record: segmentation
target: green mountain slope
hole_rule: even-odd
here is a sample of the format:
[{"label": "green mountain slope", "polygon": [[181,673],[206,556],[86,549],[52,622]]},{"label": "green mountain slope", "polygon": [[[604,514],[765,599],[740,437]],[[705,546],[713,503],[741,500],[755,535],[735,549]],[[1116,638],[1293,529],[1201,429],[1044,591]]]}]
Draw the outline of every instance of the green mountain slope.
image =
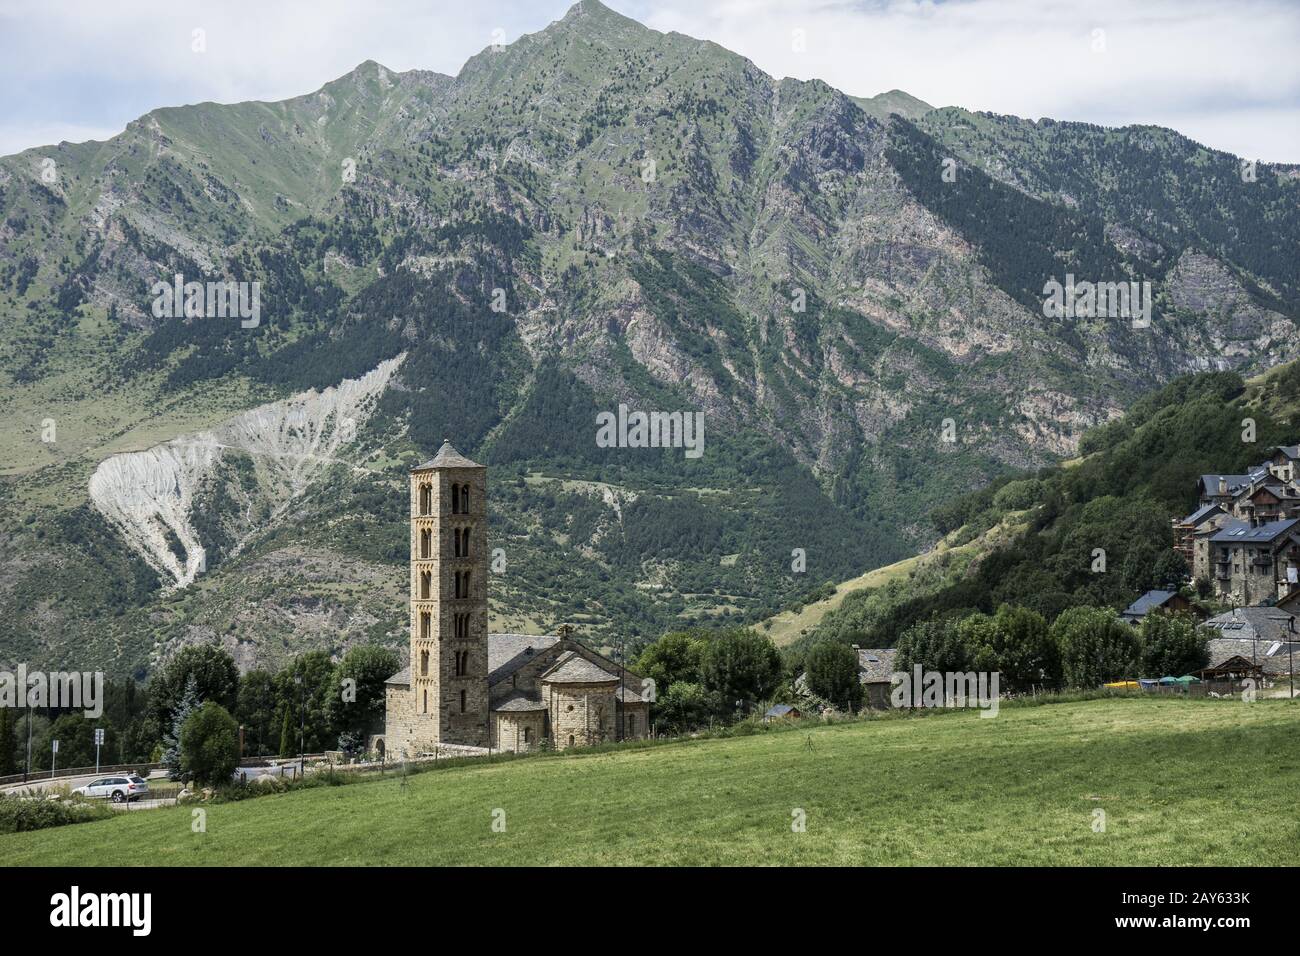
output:
[{"label": "green mountain slope", "polygon": [[[1167,586],[1172,550],[1171,519],[1191,513],[1197,507],[1197,478],[1206,473],[1243,473],[1260,462],[1271,445],[1293,443],[1300,424],[1300,363],[1291,363],[1247,383],[1234,373],[1220,372],[1183,377],[1136,402],[1124,417],[1085,434],[1081,442],[1082,460],[1017,478],[1007,478],[939,508],[933,517],[950,542],[972,541],[978,549],[965,563],[950,562],[939,552],[922,571],[871,590],[849,594],[800,640],[805,645],[825,637],[866,646],[891,646],[912,623],[936,615],[962,616],[977,609],[991,614],[1003,602],[1033,608],[1050,620],[1067,607],[1082,605],[1125,607],[1149,588]],[[1011,520],[1026,523],[1022,533],[1008,540],[978,536]],[[1254,421],[1255,441],[1243,441],[1243,421]],[[1105,550],[1105,570],[1095,570],[1095,548]]]}]

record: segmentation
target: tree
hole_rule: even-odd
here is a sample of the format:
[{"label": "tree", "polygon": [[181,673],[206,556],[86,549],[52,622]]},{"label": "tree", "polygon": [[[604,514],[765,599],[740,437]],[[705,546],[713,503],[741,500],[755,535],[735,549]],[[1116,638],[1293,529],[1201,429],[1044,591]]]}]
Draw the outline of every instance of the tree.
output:
[{"label": "tree", "polygon": [[85,718],[80,710],[62,714],[53,721],[35,745],[38,753],[42,753],[47,761],[52,758],[51,742],[56,739],[60,742],[57,763],[58,767],[94,767],[93,729],[96,725]]},{"label": "tree", "polygon": [[183,745],[181,731],[185,721],[196,710],[200,703],[197,678],[194,674],[190,674],[183,692],[172,713],[169,733],[164,736],[162,763],[168,774],[169,779],[175,780],[183,779]]},{"label": "tree", "polygon": [[295,732],[295,728],[292,719],[292,709],[287,706],[283,706],[284,714],[281,729],[279,752],[279,756],[284,757],[298,753],[299,736]]},{"label": "tree", "polygon": [[1034,610],[1003,604],[992,617],[978,612],[957,623],[957,633],[962,643],[971,650],[975,670],[1000,673],[1000,683],[1012,690],[1023,690],[1035,684],[1059,685],[1060,679],[1060,654],[1044,618]]},{"label": "tree", "polygon": [[686,631],[665,634],[642,651],[635,663],[634,670],[652,681],[662,694],[675,682],[698,683],[700,679],[700,667],[707,640],[706,632]]},{"label": "tree", "polygon": [[277,740],[276,734],[279,729],[276,724],[277,710],[274,675],[267,670],[257,669],[245,673],[240,680],[235,717],[245,730],[245,750],[251,754],[262,755],[272,753]]},{"label": "tree", "polygon": [[17,710],[13,707],[0,707],[0,775],[10,775],[18,772],[17,743],[16,727],[17,723]]},{"label": "tree", "polygon": [[238,669],[231,655],[215,643],[183,647],[162,669],[150,684],[150,703],[161,726],[169,726],[175,710],[184,694],[192,677],[194,681],[198,700],[213,700],[229,710],[236,709],[239,678]]},{"label": "tree", "polygon": [[183,774],[204,785],[216,785],[230,781],[238,765],[239,757],[238,724],[228,711],[214,701],[206,701],[185,719],[180,731],[181,770]]},{"label": "tree", "polygon": [[903,633],[898,642],[896,659],[898,670],[910,671],[919,663],[924,671],[934,671],[942,673],[965,672],[974,669],[973,656],[954,623],[946,619],[933,618],[914,624]]},{"label": "tree", "polygon": [[708,720],[712,705],[709,694],[700,683],[678,682],[668,686],[667,690],[659,694],[655,705],[657,718],[666,725],[681,731],[700,726]]},{"label": "tree", "polygon": [[275,679],[278,699],[292,716],[294,728],[294,742],[291,753],[298,754],[301,740],[306,752],[318,752],[334,746],[337,735],[330,723],[327,702],[334,690],[334,666],[327,651],[314,649],[295,657],[289,666],[279,672]]},{"label": "tree", "polygon": [[823,640],[812,647],[807,654],[805,675],[809,689],[812,693],[833,704],[838,708],[846,710],[857,707],[861,701],[863,688],[859,678],[858,653],[850,646],[837,642]]},{"label": "tree", "polygon": [[1153,568],[1152,577],[1155,587],[1177,589],[1189,575],[1189,569],[1183,554],[1170,548],[1162,550],[1156,558]]},{"label": "tree", "polygon": [[781,659],[778,651],[768,638],[748,629],[737,629],[724,632],[709,642],[703,653],[701,663],[701,676],[705,689],[714,697],[721,714],[726,715],[733,713],[737,701],[748,702],[766,699],[778,687],[781,671]]},{"label": "tree", "polygon": [[325,701],[325,718],[336,733],[364,741],[369,735],[382,727],[385,715],[386,695],[385,681],[398,670],[398,656],[390,649],[374,645],[358,645],[349,650],[334,670],[332,683]]},{"label": "tree", "polygon": [[1089,688],[1130,675],[1140,664],[1140,650],[1136,629],[1119,619],[1111,608],[1081,606],[1065,610],[1051,626],[1051,633],[1061,650],[1063,681],[1070,687]]},{"label": "tree", "polygon": [[1156,678],[1168,675],[1179,676],[1201,669],[1208,663],[1206,633],[1184,614],[1172,615],[1159,611],[1152,611],[1143,618],[1139,631],[1141,650],[1142,676]]}]

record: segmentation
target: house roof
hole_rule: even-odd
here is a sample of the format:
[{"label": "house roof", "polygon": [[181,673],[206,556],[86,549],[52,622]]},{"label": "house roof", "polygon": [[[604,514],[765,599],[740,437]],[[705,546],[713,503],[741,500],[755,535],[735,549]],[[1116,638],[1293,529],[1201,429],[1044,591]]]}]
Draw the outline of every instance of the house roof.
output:
[{"label": "house roof", "polygon": [[540,653],[550,649],[562,639],[554,635],[533,635],[509,633],[489,634],[488,653],[489,685],[498,683],[531,661]]},{"label": "house roof", "polygon": [[1149,590],[1127,607],[1123,612],[1123,616],[1131,616],[1142,617],[1151,611],[1164,606],[1168,601],[1177,595],[1178,591],[1162,590]]},{"label": "house roof", "polygon": [[539,676],[539,680],[548,683],[601,683],[618,682],[618,677],[608,672],[574,651],[565,651],[556,661],[554,665]]},{"label": "house roof", "polygon": [[764,716],[769,717],[780,717],[785,716],[793,712],[797,712],[796,708],[791,705],[783,704],[776,704],[768,709]]},{"label": "house roof", "polygon": [[1198,526],[1216,513],[1223,513],[1221,507],[1215,503],[1211,503],[1206,505],[1184,518],[1181,523],[1195,527]]},{"label": "house roof", "polygon": [[497,703],[492,705],[492,710],[496,712],[530,712],[547,710],[547,705],[539,698],[519,691],[508,695]]},{"label": "house roof", "polygon": [[1249,522],[1235,521],[1228,523],[1209,539],[1212,544],[1269,544],[1300,523],[1300,519],[1286,519],[1261,524],[1252,527]]},{"label": "house roof", "polygon": [[1207,643],[1211,666],[1215,666],[1230,657],[1239,655],[1262,664],[1269,673],[1288,673],[1290,668],[1289,657],[1300,661],[1300,621],[1296,622],[1296,631],[1291,630],[1291,614],[1275,607],[1251,606],[1218,615],[1205,622],[1205,626],[1212,629],[1214,635]]},{"label": "house roof", "polygon": [[618,700],[627,703],[643,703],[648,702],[639,693],[625,686],[620,686],[615,689],[615,695]]},{"label": "house roof", "polygon": [[444,440],[442,446],[434,457],[423,464],[416,466],[412,471],[418,471],[436,468],[482,468],[483,466],[463,456],[452,446],[448,440]]},{"label": "house roof", "polygon": [[897,649],[892,648],[876,649],[857,649],[860,684],[877,683],[891,683]]},{"label": "house roof", "polygon": [[1288,458],[1292,460],[1300,459],[1300,445],[1282,445],[1273,447],[1270,453],[1270,457],[1275,456],[1279,451]]},{"label": "house roof", "polygon": [[[561,639],[553,635],[530,635],[507,633],[490,633],[488,641],[489,684],[497,683],[534,658],[536,654],[553,646]],[[387,685],[410,686],[410,665],[385,680]]]},{"label": "house roof", "polygon": [[1251,476],[1242,474],[1234,475],[1207,474],[1200,477],[1200,483],[1203,489],[1204,493],[1215,496],[1219,495],[1219,483],[1220,479],[1226,480],[1229,494],[1234,494],[1238,490],[1249,485],[1251,480]]}]

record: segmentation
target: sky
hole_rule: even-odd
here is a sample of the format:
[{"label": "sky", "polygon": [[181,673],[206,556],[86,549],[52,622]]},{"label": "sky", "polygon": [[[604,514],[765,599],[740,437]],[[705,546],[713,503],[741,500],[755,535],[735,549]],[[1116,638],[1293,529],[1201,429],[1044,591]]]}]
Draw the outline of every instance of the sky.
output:
[{"label": "sky", "polygon": [[[819,78],[849,94],[865,96],[900,88],[934,105],[1115,125],[1142,123],[1171,127],[1207,145],[1264,162],[1300,162],[1300,0],[855,0],[611,0],[605,5],[657,29],[708,39],[741,54],[775,77]],[[64,140],[106,139],[152,108],[204,101],[278,100],[313,91],[369,58],[398,71],[419,68],[451,74],[482,48],[542,29],[568,9],[567,0],[110,0],[0,0],[0,156]]]}]

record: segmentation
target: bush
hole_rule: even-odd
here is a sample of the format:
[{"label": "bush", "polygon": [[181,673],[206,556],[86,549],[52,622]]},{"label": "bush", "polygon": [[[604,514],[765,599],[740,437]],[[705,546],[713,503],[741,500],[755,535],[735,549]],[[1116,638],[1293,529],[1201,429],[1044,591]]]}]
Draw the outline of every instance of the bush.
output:
[{"label": "bush", "polygon": [[857,707],[861,702],[862,688],[858,674],[858,654],[852,647],[838,642],[822,641],[812,647],[808,653],[806,661],[806,677],[809,689],[812,693],[844,710]]},{"label": "bush", "polygon": [[203,785],[223,784],[229,781],[238,765],[239,753],[238,724],[225,708],[213,701],[207,701],[187,718],[181,729],[180,740],[183,774]]},{"label": "bush", "polygon": [[1119,619],[1112,609],[1082,606],[1065,610],[1052,625],[1050,632],[1061,652],[1062,669],[1065,682],[1069,687],[1090,688],[1119,678],[1132,676],[1140,661],[1140,651],[1136,629]]},{"label": "bush", "polygon": [[83,802],[45,799],[24,799],[10,795],[0,795],[0,833],[25,832],[107,818],[111,812],[107,807]]}]

